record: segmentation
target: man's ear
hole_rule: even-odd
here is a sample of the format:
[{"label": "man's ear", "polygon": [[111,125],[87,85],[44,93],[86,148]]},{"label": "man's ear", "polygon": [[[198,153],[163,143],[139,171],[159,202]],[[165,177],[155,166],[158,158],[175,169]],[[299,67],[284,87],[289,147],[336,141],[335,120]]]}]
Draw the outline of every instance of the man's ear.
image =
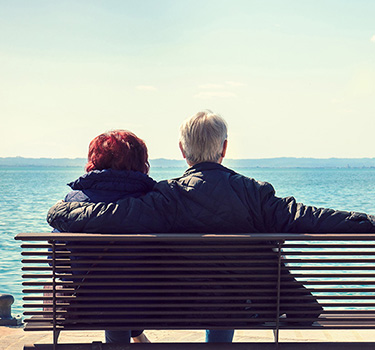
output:
[{"label": "man's ear", "polygon": [[184,159],[186,159],[186,156],[182,146],[181,142],[179,142],[179,147],[181,152]]},{"label": "man's ear", "polygon": [[222,158],[224,158],[226,154],[227,148],[228,143],[226,139],[223,144],[223,149],[221,155]]}]

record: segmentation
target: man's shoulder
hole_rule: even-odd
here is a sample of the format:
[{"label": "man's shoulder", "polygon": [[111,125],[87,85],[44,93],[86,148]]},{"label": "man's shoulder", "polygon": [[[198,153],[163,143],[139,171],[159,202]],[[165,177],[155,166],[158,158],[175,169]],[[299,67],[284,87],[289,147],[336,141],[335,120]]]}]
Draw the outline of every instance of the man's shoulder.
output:
[{"label": "man's shoulder", "polygon": [[239,182],[244,184],[248,186],[253,186],[260,189],[264,189],[271,188],[273,189],[273,186],[269,183],[265,181],[258,180],[249,176],[245,175],[231,169],[227,168],[227,169],[231,171],[229,178],[234,182]]},{"label": "man's shoulder", "polygon": [[250,177],[237,173],[231,177],[231,181],[234,187],[240,188],[241,189],[242,188],[248,192],[253,193],[251,194],[259,193],[261,197],[264,197],[269,195],[273,195],[275,192],[274,187],[269,183],[264,181],[260,181]]}]

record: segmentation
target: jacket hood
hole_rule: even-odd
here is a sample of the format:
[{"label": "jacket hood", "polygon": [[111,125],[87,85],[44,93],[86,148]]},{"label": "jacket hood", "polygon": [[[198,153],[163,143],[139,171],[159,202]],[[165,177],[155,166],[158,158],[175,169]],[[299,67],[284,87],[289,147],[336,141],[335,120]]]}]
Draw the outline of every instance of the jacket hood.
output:
[{"label": "jacket hood", "polygon": [[154,180],[147,175],[137,171],[129,171],[109,169],[103,170],[93,170],[83,175],[76,180],[68,184],[73,190],[94,190],[117,191],[130,193],[139,192],[147,193],[153,188],[156,183]]}]

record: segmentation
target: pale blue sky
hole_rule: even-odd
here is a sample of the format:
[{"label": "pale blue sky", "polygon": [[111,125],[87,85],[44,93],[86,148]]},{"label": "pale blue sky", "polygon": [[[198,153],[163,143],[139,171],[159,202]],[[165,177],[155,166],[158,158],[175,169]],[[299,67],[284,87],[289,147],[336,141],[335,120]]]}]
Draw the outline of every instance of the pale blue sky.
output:
[{"label": "pale blue sky", "polygon": [[49,157],[85,157],[89,140],[106,130],[120,128],[129,129],[145,140],[149,148],[150,158],[181,158],[177,147],[179,126],[183,120],[201,109],[209,108],[222,114],[229,124],[229,147],[227,156],[231,158],[255,158],[289,156],[304,157],[375,157],[374,139],[375,113],[375,1],[371,0],[258,0],[218,0],[130,1],[0,0],[0,112],[2,124],[0,131],[0,156]]}]

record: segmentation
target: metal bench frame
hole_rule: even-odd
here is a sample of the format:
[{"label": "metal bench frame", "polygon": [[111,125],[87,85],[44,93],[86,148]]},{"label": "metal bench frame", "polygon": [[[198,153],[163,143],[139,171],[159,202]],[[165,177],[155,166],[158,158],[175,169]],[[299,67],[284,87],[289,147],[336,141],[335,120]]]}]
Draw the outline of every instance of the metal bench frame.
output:
[{"label": "metal bench frame", "polygon": [[[33,242],[22,244],[25,282],[25,313],[26,331],[53,330],[53,344],[37,344],[23,348],[28,350],[67,349],[126,349],[130,348],[147,349],[198,349],[202,348],[231,349],[351,349],[358,348],[359,343],[311,343],[305,342],[291,343],[279,342],[279,331],[285,329],[375,329],[375,234],[276,234],[272,233],[256,234],[97,234],[75,233],[21,233],[16,236],[17,240]],[[211,344],[205,343],[104,344],[97,342],[86,344],[57,344],[60,330],[86,330],[130,328],[132,324],[134,328],[155,329],[272,329],[274,333],[274,343],[253,343]],[[310,325],[303,324],[303,313],[309,313],[308,309],[294,311],[296,317],[292,324],[280,318],[282,305],[289,305],[293,298],[282,294],[292,286],[283,273],[290,270],[294,277],[305,285],[318,299],[324,310],[318,321]],[[248,311],[242,306],[238,308],[247,293],[261,300],[259,305],[273,308],[272,315],[260,316],[260,320],[250,318],[255,310]],[[109,306],[93,314],[93,300],[112,299],[104,295],[116,289],[117,309],[125,306],[127,316],[120,315]],[[361,350],[374,349],[375,342],[360,342]],[[107,273],[113,273],[107,280],[102,275]],[[123,266],[114,272],[114,265]],[[134,319],[125,318],[132,314],[136,314]],[[305,306],[297,301],[295,306]],[[105,318],[98,321],[98,314]],[[95,276],[102,273],[99,279]]]}]

